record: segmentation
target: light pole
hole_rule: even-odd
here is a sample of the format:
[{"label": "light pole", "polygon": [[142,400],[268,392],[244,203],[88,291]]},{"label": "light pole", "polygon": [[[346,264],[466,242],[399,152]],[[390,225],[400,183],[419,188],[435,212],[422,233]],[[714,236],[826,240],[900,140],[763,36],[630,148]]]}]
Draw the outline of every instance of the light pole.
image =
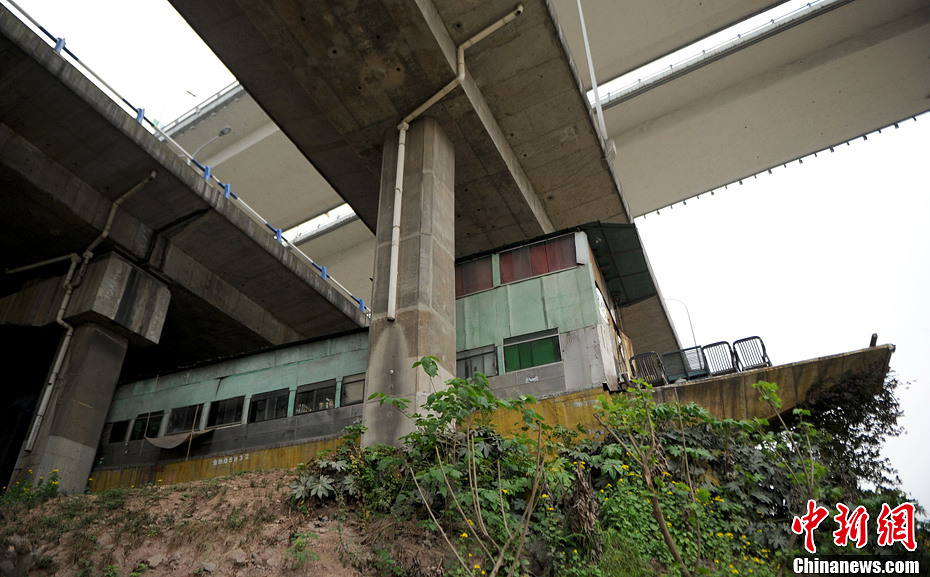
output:
[{"label": "light pole", "polygon": [[689,326],[692,334],[693,346],[697,346],[697,343],[691,317],[690,312],[685,302],[681,300],[673,298],[667,298],[666,296],[665,301],[674,301],[680,303],[684,307],[689,322]]},{"label": "light pole", "polygon": [[199,146],[191,155],[191,159],[196,159],[198,153],[204,148],[216,140],[229,134],[233,130],[228,125],[220,130],[217,134]]}]

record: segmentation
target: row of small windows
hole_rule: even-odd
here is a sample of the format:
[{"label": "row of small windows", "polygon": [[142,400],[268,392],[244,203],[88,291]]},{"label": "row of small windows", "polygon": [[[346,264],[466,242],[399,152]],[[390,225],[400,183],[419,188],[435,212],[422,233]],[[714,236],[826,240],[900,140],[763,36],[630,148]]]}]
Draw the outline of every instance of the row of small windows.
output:
[{"label": "row of small windows", "polygon": [[[500,284],[506,284],[573,267],[577,264],[574,235],[570,234],[499,253]],[[456,266],[456,298],[460,297],[493,287],[492,256],[487,256],[461,263]]]},{"label": "row of small windows", "polygon": [[[204,410],[209,405],[206,427],[210,428],[241,423],[245,404],[245,395],[203,404],[197,404],[171,409],[165,433],[170,435],[199,429]],[[130,441],[158,437],[164,417],[165,411],[156,411],[138,415],[132,420],[124,420],[111,423],[107,443],[125,442],[128,431]],[[316,412],[336,408],[336,379],[299,386],[295,398],[294,415]],[[247,423],[255,423],[288,417],[290,389],[283,388],[274,391],[253,395],[249,403]],[[346,406],[361,403],[364,396],[365,374],[343,377],[339,406]]]},{"label": "row of small windows", "polygon": [[[504,340],[503,353],[505,371],[510,372],[562,361],[558,332],[556,328],[510,338]],[[479,372],[487,376],[499,375],[497,351],[496,346],[490,345],[460,352],[457,357],[456,375],[461,378],[471,378]]]}]

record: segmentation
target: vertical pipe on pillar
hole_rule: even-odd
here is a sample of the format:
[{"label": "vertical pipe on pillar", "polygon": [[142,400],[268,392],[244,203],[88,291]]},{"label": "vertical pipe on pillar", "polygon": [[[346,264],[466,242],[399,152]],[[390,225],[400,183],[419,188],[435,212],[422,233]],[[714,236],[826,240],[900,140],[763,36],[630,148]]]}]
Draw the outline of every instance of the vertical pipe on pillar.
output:
[{"label": "vertical pipe on pillar", "polygon": [[42,421],[55,383],[59,374],[74,331],[73,325],[64,321],[63,317],[72,295],[75,284],[71,283],[80,260],[77,254],[70,254],[71,262],[63,283],[65,292],[56,315],[56,323],[66,329],[65,334],[60,342],[54,363],[47,382],[31,429],[24,445],[24,451],[28,452],[32,451]]},{"label": "vertical pipe on pillar", "polygon": [[441,89],[404,118],[398,126],[398,154],[395,178],[390,261],[388,280],[388,289],[387,320],[392,321],[396,320],[400,228],[403,188],[403,176],[406,136],[407,131],[411,122],[455,88],[461,84],[465,77],[464,51],[522,14],[525,7],[519,3],[515,9],[474,35],[457,47],[457,75]]},{"label": "vertical pipe on pillar", "polygon": [[391,240],[391,248],[389,272],[387,319],[393,322],[396,318],[398,268],[399,264],[399,247],[401,212],[403,187],[403,175],[405,163],[405,147],[407,130],[410,125],[403,121],[398,128],[399,132],[394,192]]},{"label": "vertical pipe on pillar", "polygon": [[[24,452],[31,452],[34,447],[51,395],[70,345],[74,330],[73,326],[64,321],[64,315],[69,304],[74,288],[80,284],[86,271],[89,261],[93,256],[93,250],[109,236],[116,212],[121,204],[130,196],[156,178],[156,172],[152,171],[147,177],[119,196],[111,205],[103,230],[85,250],[81,258],[76,254],[71,254],[71,264],[64,282],[65,292],[56,317],[56,323],[65,328],[66,332],[61,341],[35,417],[23,448]],[[75,275],[76,268],[80,260],[80,267]]]}]

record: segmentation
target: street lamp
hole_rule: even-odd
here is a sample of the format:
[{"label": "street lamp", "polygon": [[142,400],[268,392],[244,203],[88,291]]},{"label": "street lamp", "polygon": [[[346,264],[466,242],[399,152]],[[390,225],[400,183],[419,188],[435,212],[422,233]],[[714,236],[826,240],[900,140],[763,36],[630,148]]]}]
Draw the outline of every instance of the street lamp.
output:
[{"label": "street lamp", "polygon": [[697,346],[697,343],[691,317],[690,312],[685,302],[678,299],[665,297],[665,301],[674,301],[680,303],[684,308],[689,322],[689,326],[692,334],[693,346]]},{"label": "street lamp", "polygon": [[217,134],[199,146],[191,155],[191,159],[196,159],[198,153],[204,148],[216,140],[229,134],[233,130],[228,125],[220,130]]}]

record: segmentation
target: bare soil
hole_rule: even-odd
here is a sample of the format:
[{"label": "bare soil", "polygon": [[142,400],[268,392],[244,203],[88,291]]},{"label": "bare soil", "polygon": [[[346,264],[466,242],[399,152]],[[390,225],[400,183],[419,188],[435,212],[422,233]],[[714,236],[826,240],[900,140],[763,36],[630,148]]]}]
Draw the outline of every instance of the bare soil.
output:
[{"label": "bare soil", "polygon": [[264,471],[199,482],[113,491],[98,494],[59,497],[30,510],[22,506],[0,509],[0,577],[60,575],[118,577],[220,576],[251,577],[282,575],[326,577],[398,576],[417,577],[441,576],[446,558],[442,541],[425,529],[390,518],[361,518],[356,512],[331,506],[301,512],[288,505],[288,485],[294,474],[289,471]]}]

